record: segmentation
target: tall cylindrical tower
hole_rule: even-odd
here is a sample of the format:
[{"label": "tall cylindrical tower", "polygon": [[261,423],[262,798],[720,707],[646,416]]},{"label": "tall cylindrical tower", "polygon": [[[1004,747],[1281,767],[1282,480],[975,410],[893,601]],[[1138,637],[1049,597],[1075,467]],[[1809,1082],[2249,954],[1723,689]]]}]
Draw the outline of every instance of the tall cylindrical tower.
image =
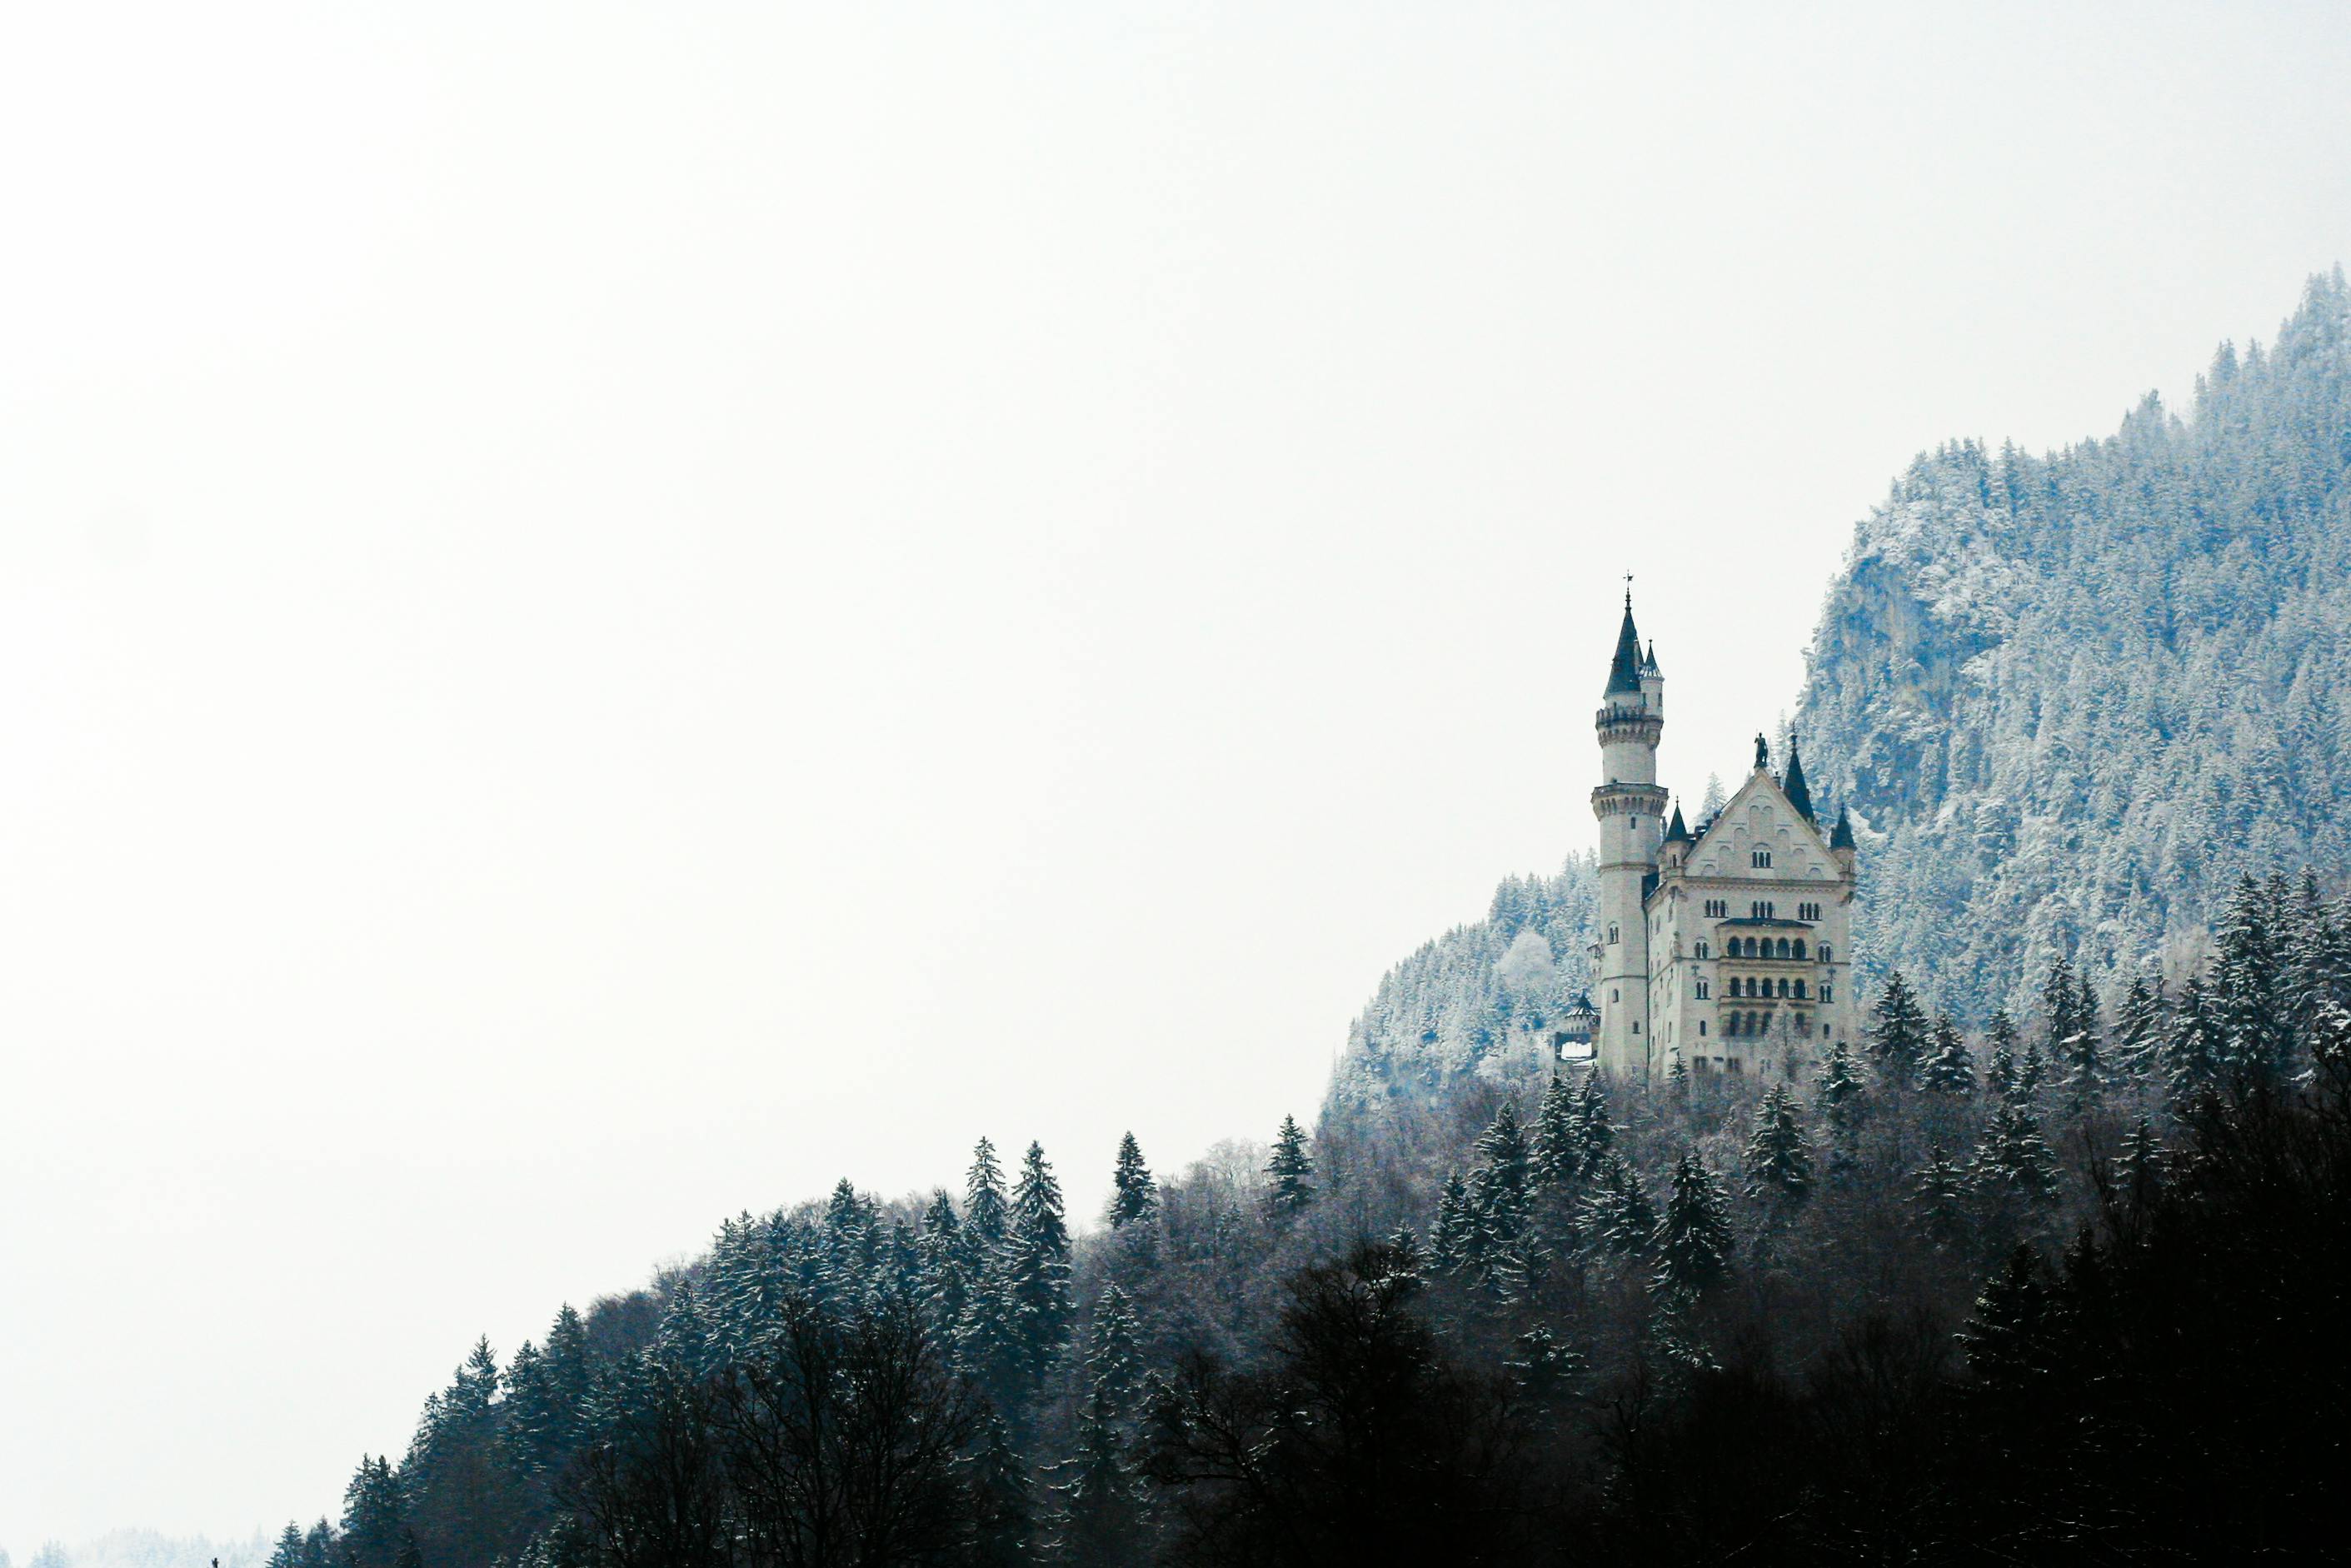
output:
[{"label": "tall cylindrical tower", "polygon": [[1653,654],[1644,656],[1635,624],[1628,591],[1620,634],[1595,726],[1602,756],[1603,780],[1591,798],[1600,826],[1599,871],[1600,939],[1595,948],[1596,998],[1601,1015],[1595,1053],[1602,1071],[1618,1079],[1646,1079],[1652,1065],[1648,998],[1649,961],[1644,900],[1647,880],[1655,873],[1667,795],[1656,782],[1656,755],[1663,729],[1662,679]]}]

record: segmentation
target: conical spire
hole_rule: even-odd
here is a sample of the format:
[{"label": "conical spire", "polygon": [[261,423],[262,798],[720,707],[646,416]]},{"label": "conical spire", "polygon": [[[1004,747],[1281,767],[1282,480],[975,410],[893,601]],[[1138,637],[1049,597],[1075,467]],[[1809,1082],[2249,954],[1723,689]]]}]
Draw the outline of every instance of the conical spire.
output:
[{"label": "conical spire", "polygon": [[1625,597],[1625,612],[1618,642],[1612,663],[1604,695],[1613,696],[1619,694],[1638,695],[1643,660],[1640,641],[1635,628],[1628,589]]},{"label": "conical spire", "polygon": [[1789,763],[1782,788],[1791,803],[1809,821],[1814,821],[1814,810],[1802,767],[1795,733],[1792,731],[1790,738]]},{"label": "conical spire", "polygon": [[1646,677],[1661,677],[1661,670],[1658,664],[1653,639],[1647,644],[1644,660],[1643,672]]},{"label": "conical spire", "polygon": [[1855,846],[1846,810],[1841,807],[1831,834],[1830,844],[1832,850],[1853,850]]},{"label": "conical spire", "polygon": [[1689,841],[1690,836],[1677,800],[1664,841],[1668,843]]}]

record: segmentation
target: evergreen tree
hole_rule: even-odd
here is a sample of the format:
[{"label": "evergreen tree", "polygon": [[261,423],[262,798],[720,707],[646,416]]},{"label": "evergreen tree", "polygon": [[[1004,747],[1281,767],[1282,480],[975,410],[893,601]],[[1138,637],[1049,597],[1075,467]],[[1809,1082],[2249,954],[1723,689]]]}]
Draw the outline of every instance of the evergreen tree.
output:
[{"label": "evergreen tree", "polygon": [[2050,1281],[2039,1254],[2031,1246],[2021,1244],[2011,1252],[2001,1271],[1988,1281],[1975,1302],[1974,1312],[1959,1334],[1971,1370],[1985,1385],[2011,1388],[2045,1364],[2043,1333],[2049,1316]]},{"label": "evergreen tree", "polygon": [[1458,1170],[1449,1174],[1444,1186],[1432,1238],[1431,1258],[1438,1270],[1448,1273],[1458,1271],[1470,1262],[1477,1225],[1466,1182]]},{"label": "evergreen tree", "polygon": [[1026,1391],[1033,1360],[1031,1345],[1022,1333],[1023,1322],[1000,1260],[994,1260],[969,1283],[963,1315],[956,1329],[954,1351],[956,1368],[982,1390],[999,1411],[1012,1409]]},{"label": "evergreen tree", "polygon": [[1921,1072],[1921,1086],[1930,1092],[1941,1093],[1967,1093],[1975,1088],[1973,1060],[1952,1018],[1946,1012],[1938,1014],[1933,1027],[1930,1050]]},{"label": "evergreen tree", "polygon": [[1728,1196],[1719,1178],[1708,1170],[1693,1150],[1677,1157],[1666,1212],[1654,1235],[1658,1261],[1650,1284],[1656,1293],[1686,1298],[1698,1296],[1725,1277],[1733,1243]]},{"label": "evergreen tree", "polygon": [[1278,1218],[1292,1218],[1311,1203],[1315,1195],[1313,1162],[1306,1147],[1306,1136],[1292,1116],[1285,1115],[1265,1172],[1270,1182],[1266,1200],[1270,1211]]},{"label": "evergreen tree", "polygon": [[1068,1341],[1071,1315],[1070,1245],[1061,1190],[1039,1143],[1030,1143],[1013,1196],[1006,1257],[1007,1282],[1031,1376],[1041,1376]]},{"label": "evergreen tree", "polygon": [[1993,1092],[2004,1099],[2019,1092],[2022,1067],[2018,1049],[2018,1032],[2012,1019],[2005,1009],[1995,1009],[1988,1023],[1986,1034],[1988,1045],[1987,1080]]},{"label": "evergreen tree", "polygon": [[985,1415],[981,1440],[968,1465],[973,1520],[968,1558],[974,1568],[1018,1568],[1032,1561],[1033,1509],[1029,1482],[1029,1466],[1012,1447],[1007,1424],[992,1410]]},{"label": "evergreen tree", "polygon": [[1816,1082],[1815,1100],[1819,1113],[1834,1133],[1849,1132],[1858,1122],[1862,1084],[1845,1041],[1840,1040],[1833,1042]]},{"label": "evergreen tree", "polygon": [[1587,1075],[1577,1093],[1575,1123],[1579,1151],[1579,1175],[1587,1177],[1595,1173],[1614,1146],[1615,1130],[1610,1119],[1610,1107],[1597,1071]]},{"label": "evergreen tree", "polygon": [[2190,977],[2183,988],[2164,1047],[2164,1070],[2169,1092],[2178,1104],[2189,1105],[2220,1082],[2225,1068],[2225,1051],[2220,1027],[2200,977]]},{"label": "evergreen tree", "polygon": [[1887,1083],[1907,1086],[1915,1081],[1925,1055],[1928,1042],[1928,1024],[1923,1009],[1899,970],[1890,972],[1874,1009],[1866,1042],[1881,1079]]},{"label": "evergreen tree", "polygon": [[1127,1297],[1116,1285],[1106,1285],[1099,1296],[1088,1330],[1085,1371],[1092,1395],[1101,1402],[1108,1418],[1123,1427],[1137,1415],[1145,1375],[1139,1345],[1139,1326]]},{"label": "evergreen tree", "polygon": [[2162,1179],[2166,1153],[2148,1119],[2143,1115],[2137,1118],[2130,1133],[2126,1135],[2113,1170],[2117,1190],[2143,1210],[2153,1197]]},{"label": "evergreen tree", "polygon": [[2277,1083],[2291,1075],[2294,1051],[2283,972],[2273,917],[2273,901],[2249,875],[2241,878],[2221,928],[2210,993],[2226,1068],[2241,1082]]},{"label": "evergreen tree", "polygon": [[1995,1197],[2021,1198],[2034,1205],[2053,1203],[2057,1196],[2055,1157],[2041,1135],[2037,1122],[2018,1101],[2003,1101],[1996,1107],[1971,1162],[1971,1177],[1976,1188]]},{"label": "evergreen tree", "polygon": [[1562,1076],[1554,1070],[1541,1102],[1531,1152],[1531,1180],[1538,1190],[1549,1190],[1565,1186],[1581,1175],[1582,1151],[1580,1102]]},{"label": "evergreen tree", "polygon": [[2048,1056],[2063,1062],[2069,1059],[2072,1037],[2078,1030],[2078,998],[2072,959],[2060,955],[2052,964],[2043,984],[2042,1001]]},{"label": "evergreen tree", "polygon": [[1657,1225],[1656,1211],[1631,1163],[1620,1153],[1610,1153],[1603,1161],[1584,1198],[1583,1232],[1590,1248],[1604,1255],[1631,1256],[1644,1252],[1650,1243]]},{"label": "evergreen tree", "polygon": [[2037,1096],[2047,1078],[2048,1064],[2038,1040],[2034,1040],[2026,1044],[2018,1067],[2013,1098],[2022,1101],[2029,1101]]},{"label": "evergreen tree", "polygon": [[344,1494],[341,1544],[354,1568],[392,1568],[405,1527],[401,1490],[386,1457],[364,1458]]},{"label": "evergreen tree", "polygon": [[281,1532],[265,1568],[302,1568],[304,1543],[303,1531],[298,1523],[289,1521]]},{"label": "evergreen tree", "polygon": [[924,1216],[922,1230],[916,1244],[923,1283],[922,1291],[931,1322],[951,1333],[962,1318],[968,1294],[970,1278],[966,1240],[950,1196],[945,1188],[937,1188]]},{"label": "evergreen tree", "polygon": [[2161,1052],[2162,1000],[2159,986],[2150,987],[2145,975],[2133,977],[2116,1019],[2116,1067],[2133,1078],[2145,1078],[2158,1067]]},{"label": "evergreen tree", "polygon": [[991,1142],[984,1136],[977,1143],[967,1176],[962,1228],[968,1249],[967,1261],[975,1263],[1001,1247],[1008,1233],[1009,1207],[1004,1177]]},{"label": "evergreen tree", "polygon": [[1136,1221],[1147,1219],[1157,1209],[1158,1197],[1156,1183],[1144,1162],[1134,1134],[1130,1131],[1123,1134],[1117,1154],[1113,1175],[1113,1190],[1107,1218],[1113,1230]]},{"label": "evergreen tree", "polygon": [[1813,1175],[1810,1143],[1802,1128],[1793,1097],[1784,1083],[1774,1085],[1758,1107],[1743,1162],[1750,1197],[1772,1198],[1785,1204],[1798,1203],[1811,1192]]},{"label": "evergreen tree", "polygon": [[1914,1176],[1909,1197],[1918,1209],[1928,1233],[1940,1243],[1954,1240],[1959,1233],[1969,1182],[1967,1173],[1938,1145],[1932,1147],[1928,1163]]}]

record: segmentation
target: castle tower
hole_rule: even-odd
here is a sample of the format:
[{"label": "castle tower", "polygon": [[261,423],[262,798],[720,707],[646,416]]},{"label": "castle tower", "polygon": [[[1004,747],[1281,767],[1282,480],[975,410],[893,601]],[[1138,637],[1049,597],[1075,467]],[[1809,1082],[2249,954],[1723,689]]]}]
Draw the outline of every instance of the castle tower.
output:
[{"label": "castle tower", "polygon": [[1653,653],[1644,655],[1634,621],[1628,590],[1622,626],[1595,727],[1602,756],[1602,783],[1592,792],[1593,808],[1601,826],[1598,857],[1600,936],[1594,964],[1600,1019],[1595,1052],[1600,1071],[1618,1079],[1645,1079],[1651,1070],[1650,976],[1645,897],[1661,844],[1667,792],[1656,783],[1656,752],[1663,732],[1662,678]]}]

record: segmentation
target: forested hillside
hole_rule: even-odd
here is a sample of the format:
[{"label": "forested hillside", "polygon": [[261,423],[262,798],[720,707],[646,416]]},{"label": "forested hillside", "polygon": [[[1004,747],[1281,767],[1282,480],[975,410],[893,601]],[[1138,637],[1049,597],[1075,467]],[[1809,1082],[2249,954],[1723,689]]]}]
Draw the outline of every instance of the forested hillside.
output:
[{"label": "forested hillside", "polygon": [[2072,956],[2109,996],[2193,926],[2241,873],[2351,861],[2351,296],[2340,270],[2314,281],[2271,347],[2220,348],[2183,419],[2147,398],[2112,436],[2041,456],[1960,443],[1918,459],[1859,529],[1817,631],[1798,720],[1816,785],[1852,809],[1864,855],[1860,956],[1877,971],[1899,965],[1964,1018],[2022,1003],[2032,979],[2059,954]]}]

